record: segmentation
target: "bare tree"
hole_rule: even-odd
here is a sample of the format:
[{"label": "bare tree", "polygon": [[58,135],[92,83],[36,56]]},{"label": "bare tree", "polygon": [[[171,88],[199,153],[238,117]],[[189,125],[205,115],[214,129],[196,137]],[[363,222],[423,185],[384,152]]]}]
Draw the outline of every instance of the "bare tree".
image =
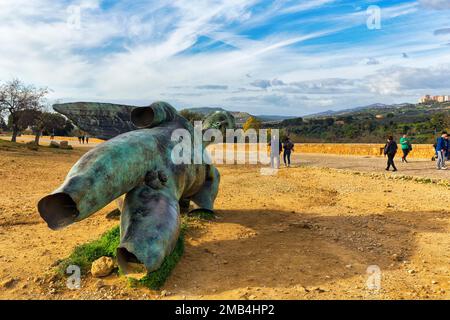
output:
[{"label": "bare tree", "polygon": [[35,133],[35,144],[39,146],[39,141],[40,137],[44,131],[51,132],[55,130],[63,130],[66,124],[66,119],[62,116],[58,114],[54,113],[48,112],[37,111],[33,123],[32,127]]},{"label": "bare tree", "polygon": [[47,87],[38,89],[33,86],[26,85],[17,79],[15,79],[0,86],[0,113],[9,115],[10,122],[12,129],[12,136],[11,141],[15,142],[20,129],[21,116],[25,114],[23,111],[28,110],[40,110],[42,105],[41,103],[48,91]]}]

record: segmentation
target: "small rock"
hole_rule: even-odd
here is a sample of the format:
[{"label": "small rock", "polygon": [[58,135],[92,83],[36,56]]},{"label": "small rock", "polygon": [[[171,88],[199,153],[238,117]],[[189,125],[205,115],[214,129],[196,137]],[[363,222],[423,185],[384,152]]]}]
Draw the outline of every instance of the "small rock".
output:
[{"label": "small rock", "polygon": [[171,293],[165,290],[162,290],[160,296],[161,294],[161,297],[169,296]]},{"label": "small rock", "polygon": [[92,263],[91,270],[91,274],[95,277],[104,277],[110,275],[114,268],[114,262],[112,258],[110,257],[103,256]]},{"label": "small rock", "polygon": [[432,280],[431,283],[434,285],[439,283],[435,280]]},{"label": "small rock", "polygon": [[73,149],[73,148],[69,143],[68,141],[61,141],[59,145],[60,148],[63,149]]},{"label": "small rock", "polygon": [[58,148],[60,147],[59,143],[55,141],[51,141],[49,146],[52,148]]},{"label": "small rock", "polygon": [[347,269],[351,269],[353,267],[352,264],[349,264],[345,266]]},{"label": "small rock", "polygon": [[417,272],[415,270],[411,269],[407,271],[409,274],[414,274]]}]

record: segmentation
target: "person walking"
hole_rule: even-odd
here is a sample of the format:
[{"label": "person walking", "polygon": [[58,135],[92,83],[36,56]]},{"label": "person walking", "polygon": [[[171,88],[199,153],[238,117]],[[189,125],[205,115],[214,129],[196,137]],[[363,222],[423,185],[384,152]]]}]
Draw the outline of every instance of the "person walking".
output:
[{"label": "person walking", "polygon": [[82,135],[81,138],[83,145],[85,142],[85,135]]},{"label": "person walking", "polygon": [[89,142],[89,135],[87,135],[85,136],[86,144],[90,143]]},{"label": "person walking", "polygon": [[388,172],[391,166],[393,167],[393,171],[396,172],[397,170],[396,165],[395,167],[394,159],[397,152],[398,147],[396,142],[394,140],[393,136],[389,136],[386,144],[384,148],[384,155],[388,157],[386,172],[387,170]]},{"label": "person walking", "polygon": [[411,150],[412,152],[412,146],[410,140],[407,135],[408,134],[404,134],[402,138],[400,139],[400,143],[403,154],[402,158],[402,162],[404,162],[408,163],[407,158],[407,157]]},{"label": "person walking", "polygon": [[82,140],[82,138],[80,134],[78,137],[79,144],[81,144]]},{"label": "person walking", "polygon": [[441,136],[437,140],[436,146],[437,162],[437,170],[447,170],[447,168],[445,164],[445,157],[448,147],[448,133],[445,131],[443,131]]},{"label": "person walking", "polygon": [[294,148],[294,143],[289,139],[291,138],[287,137],[284,142],[283,145],[283,157],[284,163],[286,167],[290,167],[291,161],[291,152],[292,152]]}]

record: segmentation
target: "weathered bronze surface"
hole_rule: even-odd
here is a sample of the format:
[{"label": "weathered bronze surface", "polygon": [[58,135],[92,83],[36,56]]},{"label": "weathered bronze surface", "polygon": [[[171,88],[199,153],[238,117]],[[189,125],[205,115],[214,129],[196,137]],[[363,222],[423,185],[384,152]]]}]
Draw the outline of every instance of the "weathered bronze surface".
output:
[{"label": "weathered bronze surface", "polygon": [[[95,103],[75,103],[54,105],[55,110],[67,116],[83,130],[93,135],[111,139],[97,146],[82,156],[69,172],[63,184],[51,194],[41,199],[38,204],[39,213],[51,229],[59,229],[86,218],[122,195],[126,194],[121,216],[121,242],[118,249],[118,261],[126,274],[129,263],[143,263],[148,271],[153,271],[159,268],[163,260],[173,249],[179,236],[180,226],[180,203],[184,208],[191,200],[199,208],[211,211],[217,194],[220,177],[215,166],[204,164],[174,164],[171,158],[172,149],[179,142],[171,140],[172,132],[177,129],[185,129],[194,137],[194,127],[170,105],[163,102],[157,102],[148,107],[135,107]],[[233,115],[226,112],[215,112],[205,119],[204,129],[213,128],[224,130],[235,126]],[[191,152],[192,161],[195,153]]]}]

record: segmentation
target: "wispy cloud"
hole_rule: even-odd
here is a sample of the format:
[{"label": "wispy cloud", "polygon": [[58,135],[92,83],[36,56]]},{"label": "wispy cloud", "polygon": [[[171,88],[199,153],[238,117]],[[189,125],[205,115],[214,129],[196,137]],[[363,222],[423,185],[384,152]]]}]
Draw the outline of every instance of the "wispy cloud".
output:
[{"label": "wispy cloud", "polygon": [[[229,109],[262,113],[298,115],[328,109],[377,102],[394,102],[413,101],[424,92],[444,91],[448,82],[440,70],[449,70],[445,62],[450,60],[447,32],[450,15],[445,1],[432,0],[408,1],[352,1],[352,5],[340,0],[274,1],[253,0],[137,1],[132,2],[91,0],[78,1],[24,0],[0,0],[0,74],[3,80],[15,77],[54,89],[51,98],[63,100],[89,100],[147,104],[158,99],[164,99],[178,107],[220,105]],[[381,30],[369,30],[366,26],[368,4],[380,5],[382,24]],[[73,24],[77,7],[80,13],[78,26]]]},{"label": "wispy cloud", "polygon": [[450,2],[447,0],[419,0],[420,4],[425,7],[427,8],[439,10],[443,10],[450,9]]}]

